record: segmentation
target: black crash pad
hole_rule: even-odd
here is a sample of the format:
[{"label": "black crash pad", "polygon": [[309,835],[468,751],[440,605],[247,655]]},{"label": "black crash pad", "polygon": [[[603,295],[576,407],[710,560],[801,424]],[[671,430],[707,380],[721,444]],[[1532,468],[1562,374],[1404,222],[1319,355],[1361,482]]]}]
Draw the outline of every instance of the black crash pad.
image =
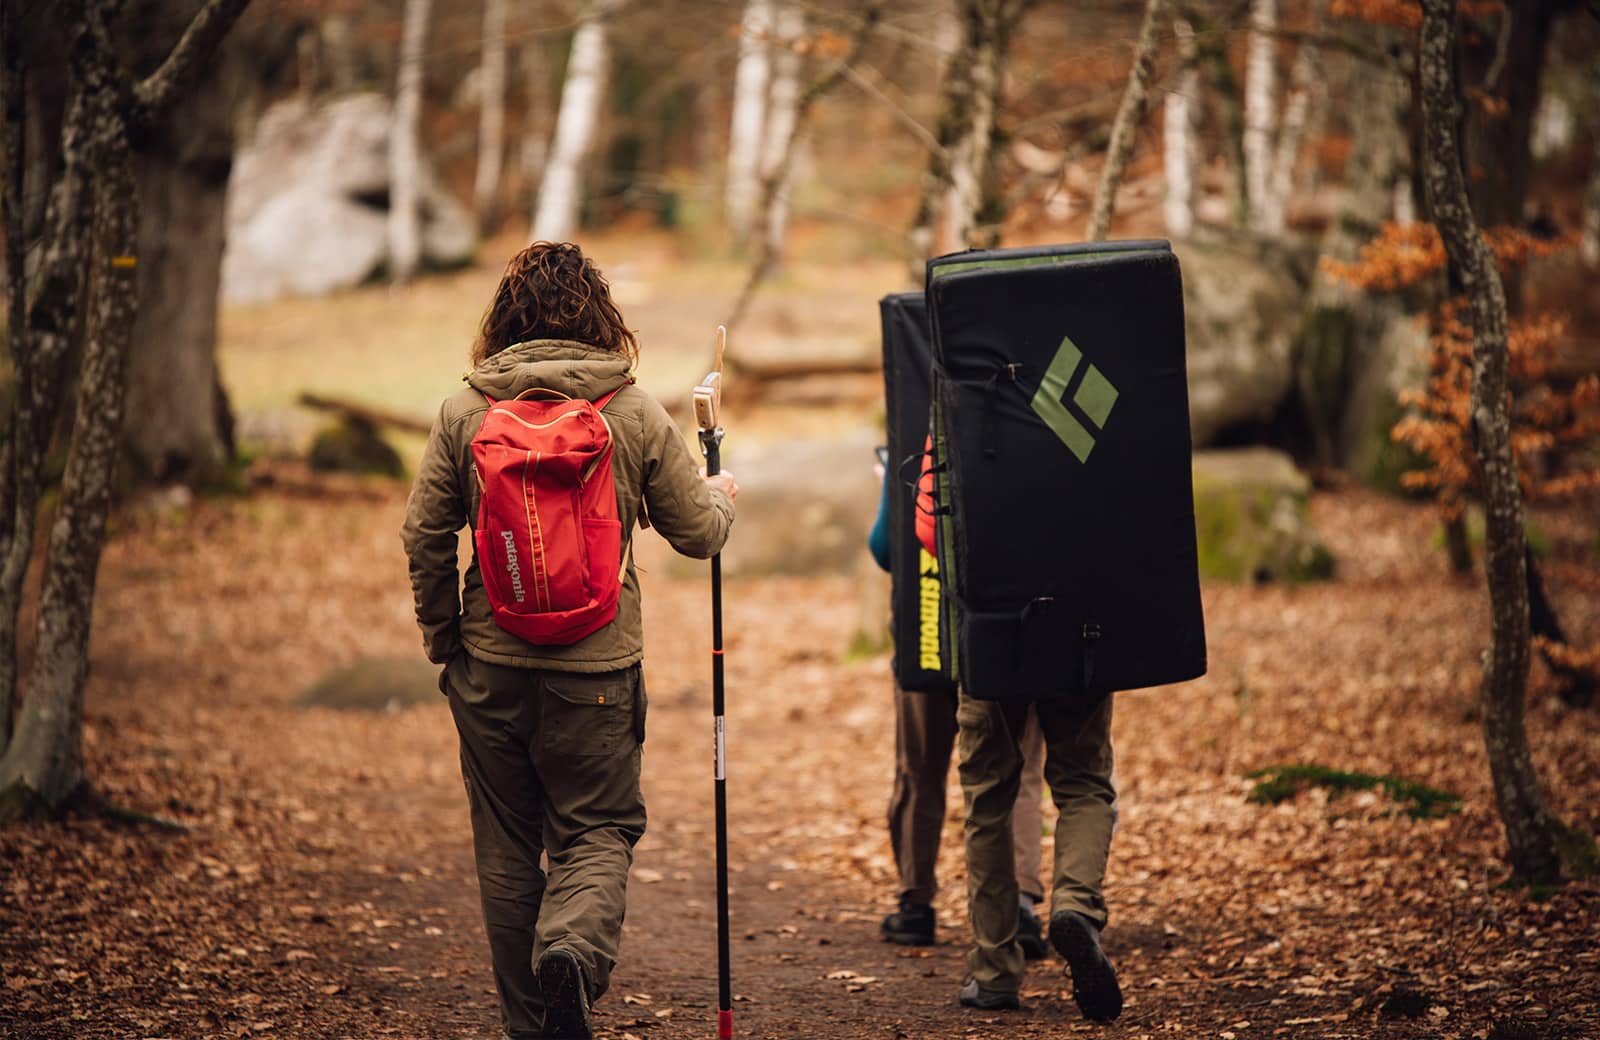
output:
[{"label": "black crash pad", "polygon": [[915,488],[929,429],[933,356],[923,292],[887,295],[879,302],[882,328],[888,452],[887,481],[892,591],[891,595],[895,677],[902,690],[953,694],[956,688],[949,661],[950,631],[944,588],[935,558],[922,549],[915,535],[916,498]]},{"label": "black crash pad", "polygon": [[956,674],[970,694],[986,699],[1096,698],[1109,692],[1177,682],[1205,674],[1206,657],[1196,553],[1181,284],[1178,262],[1165,242],[1127,242],[955,254],[929,262],[927,292],[935,353],[935,464],[940,473],[940,563],[951,590]]}]

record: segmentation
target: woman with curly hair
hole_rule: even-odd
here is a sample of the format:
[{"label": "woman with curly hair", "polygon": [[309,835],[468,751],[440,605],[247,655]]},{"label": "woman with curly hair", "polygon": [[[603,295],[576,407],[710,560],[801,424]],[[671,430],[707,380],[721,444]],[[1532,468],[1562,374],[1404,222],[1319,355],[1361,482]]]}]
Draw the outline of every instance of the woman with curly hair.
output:
[{"label": "woman with curly hair", "polygon": [[[589,1005],[606,990],[618,953],[632,850],[646,828],[640,774],[645,708],[640,590],[629,545],[635,526],[654,526],[679,553],[703,559],[720,550],[732,524],[737,486],[728,474],[705,477],[661,404],[631,382],[639,345],[613,302],[606,279],[574,243],[537,242],[512,258],[485,315],[464,389],[444,400],[424,452],[401,529],[427,657],[444,668],[440,680],[458,727],[462,771],[468,795],[480,891],[504,1026],[510,1037],[589,1037]],[[623,534],[621,586],[614,619],[568,645],[537,645],[497,625],[476,552],[462,579],[457,568],[458,531],[478,517],[481,475],[474,465],[473,442],[490,406],[536,391],[597,403],[610,440],[617,513]]]}]

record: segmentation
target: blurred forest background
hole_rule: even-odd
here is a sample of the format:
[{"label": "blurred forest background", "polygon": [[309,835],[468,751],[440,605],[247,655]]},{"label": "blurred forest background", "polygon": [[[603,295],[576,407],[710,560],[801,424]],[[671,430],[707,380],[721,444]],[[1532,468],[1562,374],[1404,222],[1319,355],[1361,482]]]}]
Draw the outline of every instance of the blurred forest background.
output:
[{"label": "blurred forest background", "polygon": [[[1129,1036],[1228,1030],[1220,1035],[1558,1037],[1600,1036],[1596,834],[1600,824],[1600,180],[1600,9],[1579,0],[1461,2],[1448,43],[1450,113],[1427,102],[1424,6],[1405,0],[885,0],[881,2],[544,0],[71,0],[50,6],[3,0],[6,311],[0,406],[0,1013],[7,1036],[484,1034],[494,1018],[449,724],[416,642],[396,533],[410,470],[441,398],[452,391],[505,259],[532,239],[576,239],[603,269],[642,346],[639,380],[682,417],[718,322],[730,325],[727,461],[745,487],[730,549],[730,722],[742,1016],[773,1034],[950,1036],[965,917],[955,790],[938,906],[947,941],[923,959],[886,952],[873,933],[893,885],[882,821],[894,753],[883,578],[864,557],[884,410],[876,299],[921,285],[924,259],[950,250],[1119,237],[1170,237],[1183,265],[1196,493],[1212,670],[1202,682],[1123,697],[1117,728],[1125,817],[1113,858],[1111,950],[1130,974]],[[652,833],[641,848],[622,973],[599,1021],[609,1035],[687,1036],[703,1028],[710,999],[703,570],[641,543],[650,643]],[[1472,430],[1474,350],[1507,364],[1504,427],[1516,472],[1496,485]],[[1007,1031],[1057,1036],[1076,1021],[1052,967]],[[1481,230],[1504,290],[1504,337],[1484,346],[1486,285],[1457,249]],[[1471,209],[1446,220],[1427,185],[1447,125]],[[1516,544],[1483,503],[1514,489]]]}]

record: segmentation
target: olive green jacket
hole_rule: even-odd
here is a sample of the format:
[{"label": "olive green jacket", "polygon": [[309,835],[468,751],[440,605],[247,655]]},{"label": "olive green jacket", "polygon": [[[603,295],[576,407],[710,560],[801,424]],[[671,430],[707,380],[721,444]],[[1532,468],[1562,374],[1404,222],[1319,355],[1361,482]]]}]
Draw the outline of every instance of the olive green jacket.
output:
[{"label": "olive green jacket", "polygon": [[[721,550],[734,517],[733,503],[725,493],[707,485],[681,433],[658,401],[629,382],[627,360],[615,353],[568,341],[546,340],[515,344],[485,361],[467,376],[469,387],[445,399],[430,435],[409,500],[401,535],[408,558],[417,618],[429,660],[443,664],[462,648],[477,659],[497,664],[573,672],[604,672],[628,667],[642,658],[643,638],[638,577],[632,559],[632,533],[636,526],[654,526],[679,553],[703,559]],[[504,631],[494,621],[475,557],[467,568],[463,588],[458,569],[458,531],[478,518],[478,489],[472,474],[471,444],[489,407],[486,396],[502,401],[534,388],[550,389],[577,398],[595,400],[622,386],[603,410],[614,438],[613,469],[627,568],[614,621],[570,646],[538,646]]]}]

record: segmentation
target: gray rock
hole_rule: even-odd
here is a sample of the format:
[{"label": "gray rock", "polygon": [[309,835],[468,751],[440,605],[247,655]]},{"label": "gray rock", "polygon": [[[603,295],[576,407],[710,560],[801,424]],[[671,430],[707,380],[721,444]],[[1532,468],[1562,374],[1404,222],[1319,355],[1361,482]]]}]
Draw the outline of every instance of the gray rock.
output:
[{"label": "gray rock", "polygon": [[442,698],[439,687],[440,668],[419,658],[363,658],[335,669],[316,682],[298,698],[297,703],[304,707],[325,707],[343,710],[378,712],[392,712],[414,704],[439,702]]},{"label": "gray rock", "polygon": [[[230,302],[259,302],[287,295],[320,295],[359,284],[379,272],[387,261],[388,144],[391,113],[389,100],[377,94],[357,94],[314,106],[301,97],[278,103],[263,115],[252,138],[236,155],[228,203],[228,242],[223,261],[223,295]],[[425,168],[420,183],[424,263],[435,268],[460,266],[470,260],[476,240],[469,211],[446,191],[431,170]]]},{"label": "gray rock", "polygon": [[1200,570],[1204,577],[1228,581],[1297,582],[1332,578],[1335,562],[1311,522],[1308,510],[1310,482],[1286,454],[1266,447],[1197,452],[1194,457],[1194,487]]},{"label": "gray rock", "polygon": [[1274,261],[1249,244],[1230,241],[1223,243],[1178,242],[1183,275],[1191,429],[1196,446],[1208,446],[1223,429],[1236,424],[1270,419],[1294,386],[1294,346],[1306,289],[1295,264]]}]

